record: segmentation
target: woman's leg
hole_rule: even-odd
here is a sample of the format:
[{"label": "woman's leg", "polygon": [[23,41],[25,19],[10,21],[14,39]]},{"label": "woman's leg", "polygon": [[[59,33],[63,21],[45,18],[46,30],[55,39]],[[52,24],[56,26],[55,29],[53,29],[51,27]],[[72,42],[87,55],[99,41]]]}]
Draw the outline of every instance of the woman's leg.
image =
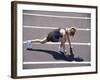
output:
[{"label": "woman's leg", "polygon": [[42,39],[34,39],[33,38],[32,43],[40,43],[44,44],[44,43],[48,42],[46,37]]},{"label": "woman's leg", "polygon": [[43,44],[47,42],[47,38],[42,38],[44,39],[40,39],[28,40],[26,46],[27,49],[32,49],[32,43],[39,43]]},{"label": "woman's leg", "polygon": [[59,42],[61,42],[60,47],[64,47],[65,50],[65,47],[66,37],[63,37],[59,39]]},{"label": "woman's leg", "polygon": [[61,50],[64,52],[65,56],[67,52],[66,51],[65,45],[66,39],[67,38],[62,37],[64,38],[60,38],[59,41],[61,42],[60,46]]}]

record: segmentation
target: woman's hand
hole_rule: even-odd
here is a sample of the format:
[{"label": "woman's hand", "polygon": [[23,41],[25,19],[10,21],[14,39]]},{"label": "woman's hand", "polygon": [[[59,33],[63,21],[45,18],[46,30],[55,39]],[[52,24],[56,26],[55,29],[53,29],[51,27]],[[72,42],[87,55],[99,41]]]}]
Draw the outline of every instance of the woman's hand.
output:
[{"label": "woman's hand", "polygon": [[74,54],[72,48],[70,46],[70,55],[74,57]]}]

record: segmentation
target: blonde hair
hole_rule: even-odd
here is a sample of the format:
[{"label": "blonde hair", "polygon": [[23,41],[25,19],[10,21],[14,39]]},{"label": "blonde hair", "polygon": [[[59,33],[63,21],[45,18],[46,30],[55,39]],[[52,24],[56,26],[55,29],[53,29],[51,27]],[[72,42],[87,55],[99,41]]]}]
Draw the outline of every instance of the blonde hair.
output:
[{"label": "blonde hair", "polygon": [[73,27],[72,26],[69,30],[70,35],[73,36],[75,35],[76,29]]}]

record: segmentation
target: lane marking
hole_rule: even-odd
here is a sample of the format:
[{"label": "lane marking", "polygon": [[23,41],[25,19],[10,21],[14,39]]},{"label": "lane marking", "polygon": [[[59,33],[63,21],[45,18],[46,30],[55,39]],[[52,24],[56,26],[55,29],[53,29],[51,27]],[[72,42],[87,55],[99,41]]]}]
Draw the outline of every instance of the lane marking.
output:
[{"label": "lane marking", "polygon": [[92,18],[86,17],[78,17],[66,16],[61,16],[53,15],[41,14],[37,14],[27,13],[23,13],[23,15],[24,15],[37,16],[48,17],[61,18],[65,18],[78,19],[86,19],[84,20],[88,19],[87,20]]},{"label": "lane marking", "polygon": [[63,61],[57,61],[59,62],[54,61],[52,62],[23,62],[23,64],[66,64],[64,63],[69,64],[90,64],[92,62],[87,61],[83,62],[79,62],[71,61],[73,62]]},{"label": "lane marking", "polygon": [[[45,27],[41,26],[43,27],[37,26],[24,26],[24,28],[30,28],[43,29],[58,29],[58,27]],[[90,31],[92,29],[84,28],[76,28],[76,30],[83,31]],[[66,28],[69,29],[71,28]]]},{"label": "lane marking", "polygon": [[[90,43],[71,43],[73,45],[86,45],[90,46],[92,44]],[[44,43],[47,44],[60,44],[60,42],[46,42],[48,43]],[[28,43],[27,42],[27,40],[22,43],[24,44]],[[40,43],[31,43],[34,44],[42,44]],[[64,44],[68,45],[69,43],[67,42]]]},{"label": "lane marking", "polygon": [[56,27],[46,27],[34,26],[24,26],[24,28],[32,28],[43,29],[59,29]]}]

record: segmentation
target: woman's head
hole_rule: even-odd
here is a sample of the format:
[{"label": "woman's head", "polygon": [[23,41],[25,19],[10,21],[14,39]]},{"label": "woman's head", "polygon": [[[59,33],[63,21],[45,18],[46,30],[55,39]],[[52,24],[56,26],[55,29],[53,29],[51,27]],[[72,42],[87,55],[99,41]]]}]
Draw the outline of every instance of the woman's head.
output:
[{"label": "woman's head", "polygon": [[76,31],[77,30],[73,27],[69,28],[71,29],[66,28],[66,32],[68,32],[70,36],[74,36]]},{"label": "woman's head", "polygon": [[69,32],[70,36],[74,36],[76,31],[77,30],[73,27],[72,26],[69,30]]}]

